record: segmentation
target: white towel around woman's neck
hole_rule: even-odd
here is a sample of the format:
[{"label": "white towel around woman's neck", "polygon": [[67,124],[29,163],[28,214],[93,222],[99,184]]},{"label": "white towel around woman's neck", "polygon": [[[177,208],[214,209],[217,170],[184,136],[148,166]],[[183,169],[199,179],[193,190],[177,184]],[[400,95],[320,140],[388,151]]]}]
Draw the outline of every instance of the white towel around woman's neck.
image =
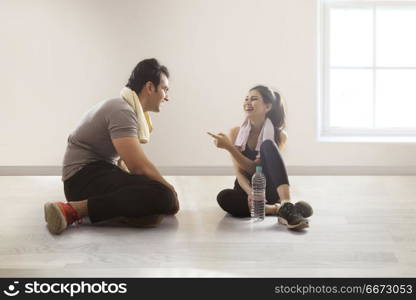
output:
[{"label": "white towel around woman's neck", "polygon": [[134,91],[127,87],[125,87],[121,90],[120,95],[133,109],[137,117],[138,123],[138,136],[140,143],[147,143],[150,138],[150,134],[153,129],[153,127],[150,116],[148,112],[144,112],[138,96]]},{"label": "white towel around woman's neck", "polygon": [[[255,150],[259,152],[261,144],[265,141],[270,140],[275,143],[274,135],[275,137],[275,129],[270,119],[267,117],[260,132]],[[235,142],[235,146],[239,147],[241,151],[244,151],[246,147],[248,139],[251,129],[251,125],[250,121],[246,118],[246,119],[241,126],[237,137]],[[259,153],[258,156],[259,158]]]}]

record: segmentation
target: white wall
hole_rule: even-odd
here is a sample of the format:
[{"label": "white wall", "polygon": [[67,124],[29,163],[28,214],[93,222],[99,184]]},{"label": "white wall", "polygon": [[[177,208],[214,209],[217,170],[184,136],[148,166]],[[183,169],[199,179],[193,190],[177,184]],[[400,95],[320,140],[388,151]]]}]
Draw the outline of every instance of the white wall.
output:
[{"label": "white wall", "polygon": [[288,166],[338,166],[342,165],[387,166],[416,166],[415,144],[349,143],[325,143],[317,141],[317,61],[317,4],[315,0],[210,0],[154,0],[150,1],[82,0],[0,0],[0,166],[25,165],[60,165],[65,148],[67,136],[87,109],[94,103],[117,95],[137,62],[145,58],[156,57],[171,70],[171,101],[162,108],[162,113],[154,115],[155,130],[150,143],[144,147],[152,160],[159,166],[230,166],[228,155],[214,147],[206,131],[226,131],[242,121],[242,101],[248,89],[258,83],[268,84],[279,89],[287,102],[289,139],[285,155]]}]

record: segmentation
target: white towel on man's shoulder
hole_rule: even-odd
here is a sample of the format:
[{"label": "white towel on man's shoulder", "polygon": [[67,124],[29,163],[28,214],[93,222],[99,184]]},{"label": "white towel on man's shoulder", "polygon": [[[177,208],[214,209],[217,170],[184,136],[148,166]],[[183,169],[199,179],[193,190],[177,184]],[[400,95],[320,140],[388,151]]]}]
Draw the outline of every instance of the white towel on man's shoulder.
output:
[{"label": "white towel on man's shoulder", "polygon": [[[260,132],[255,150],[259,152],[260,151],[260,147],[263,142],[267,140],[272,140],[275,144],[275,129],[270,119],[267,117]],[[246,119],[241,126],[237,137],[235,142],[235,146],[239,147],[241,151],[244,151],[246,147],[248,139],[251,129],[251,125],[250,121],[246,118]],[[259,156],[261,154],[258,154],[258,158]]]},{"label": "white towel on man's shoulder", "polygon": [[153,129],[153,127],[150,116],[148,112],[143,112],[143,110],[137,94],[132,90],[128,87],[125,87],[121,90],[120,95],[133,109],[137,117],[138,123],[138,136],[140,143],[147,143],[150,138],[150,134]]}]

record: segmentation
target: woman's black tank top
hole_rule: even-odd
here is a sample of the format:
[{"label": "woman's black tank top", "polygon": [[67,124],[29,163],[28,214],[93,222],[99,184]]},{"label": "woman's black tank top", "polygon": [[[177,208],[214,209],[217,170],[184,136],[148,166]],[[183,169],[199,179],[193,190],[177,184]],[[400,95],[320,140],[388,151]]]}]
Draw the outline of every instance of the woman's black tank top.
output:
[{"label": "woman's black tank top", "polygon": [[255,160],[258,153],[258,151],[254,150],[253,150],[246,145],[244,152],[243,150],[242,153],[243,155],[248,158],[252,160]]}]

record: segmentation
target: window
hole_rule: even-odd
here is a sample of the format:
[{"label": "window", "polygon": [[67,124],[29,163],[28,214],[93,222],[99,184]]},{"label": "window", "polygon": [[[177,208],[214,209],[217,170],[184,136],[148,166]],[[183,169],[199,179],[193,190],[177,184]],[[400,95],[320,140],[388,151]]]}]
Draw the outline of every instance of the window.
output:
[{"label": "window", "polygon": [[403,2],[393,1],[351,1],[321,0],[321,38],[320,125],[320,136],[416,136],[416,3],[412,1]]}]

